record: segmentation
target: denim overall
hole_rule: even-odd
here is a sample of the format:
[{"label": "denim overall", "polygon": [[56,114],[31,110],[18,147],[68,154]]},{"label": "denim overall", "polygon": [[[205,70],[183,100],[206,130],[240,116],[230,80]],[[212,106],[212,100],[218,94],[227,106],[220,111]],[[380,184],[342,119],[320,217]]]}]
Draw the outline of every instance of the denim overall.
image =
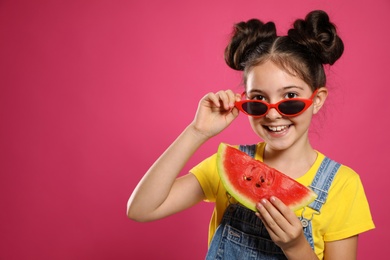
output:
[{"label": "denim overall", "polygon": [[[253,259],[270,260],[287,259],[282,251],[271,239],[269,234],[261,220],[250,210],[241,205],[237,204],[230,204],[225,211],[221,223],[217,228],[210,245],[206,258],[207,260],[222,259]],[[329,188],[338,169],[340,164],[326,157],[320,166],[316,174],[310,187],[318,196],[316,200],[307,206],[317,211],[315,214],[320,214],[320,209],[326,200]],[[314,251],[314,243],[312,235],[312,228],[311,221],[314,215],[309,219],[303,218],[303,212],[300,218],[303,228],[304,234]],[[256,150],[256,145],[243,145],[238,148],[254,158]]]}]

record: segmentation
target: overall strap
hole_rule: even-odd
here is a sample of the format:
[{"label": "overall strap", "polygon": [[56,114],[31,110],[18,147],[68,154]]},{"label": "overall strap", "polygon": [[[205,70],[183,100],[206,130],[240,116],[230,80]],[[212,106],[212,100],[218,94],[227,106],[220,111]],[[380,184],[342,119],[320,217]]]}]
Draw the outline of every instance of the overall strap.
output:
[{"label": "overall strap", "polygon": [[312,220],[315,214],[319,216],[321,208],[326,201],[328,195],[328,191],[337,172],[341,165],[338,163],[326,157],[325,157],[320,166],[310,186],[309,186],[318,196],[315,200],[307,206],[316,212],[312,214],[310,219],[305,218],[303,215],[306,208],[304,208],[301,214],[300,220],[302,224],[304,234],[306,238],[313,250],[315,248],[314,244]]},{"label": "overall strap", "polygon": [[256,144],[252,144],[254,145],[241,145],[239,146],[239,150],[246,153],[253,158],[255,157],[256,149]]},{"label": "overall strap", "polygon": [[341,165],[341,164],[334,161],[326,157],[325,157],[320,166],[310,186],[309,186],[318,196],[315,201],[307,206],[319,212],[322,206],[326,201],[328,195],[328,191],[334,178],[334,177]]}]

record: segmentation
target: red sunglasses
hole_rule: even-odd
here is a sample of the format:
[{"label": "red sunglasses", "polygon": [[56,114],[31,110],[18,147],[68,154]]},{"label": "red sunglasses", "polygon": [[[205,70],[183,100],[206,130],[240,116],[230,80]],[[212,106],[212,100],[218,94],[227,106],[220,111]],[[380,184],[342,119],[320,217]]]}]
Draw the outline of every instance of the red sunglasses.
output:
[{"label": "red sunglasses", "polygon": [[[273,108],[277,110],[280,115],[292,117],[293,116],[297,116],[304,112],[306,109],[310,107],[317,92],[316,90],[309,99],[298,98],[294,98],[282,100],[274,104],[270,104],[266,102],[259,100],[243,100],[235,102],[235,107],[247,115],[254,117],[261,117],[267,114],[270,109]],[[245,91],[242,95],[242,98],[245,94]]]}]

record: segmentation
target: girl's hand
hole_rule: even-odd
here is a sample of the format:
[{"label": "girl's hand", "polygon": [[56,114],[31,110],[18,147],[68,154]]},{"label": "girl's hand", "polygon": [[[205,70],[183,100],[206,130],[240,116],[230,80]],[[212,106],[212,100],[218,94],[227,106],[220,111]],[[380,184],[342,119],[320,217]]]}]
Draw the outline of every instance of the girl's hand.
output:
[{"label": "girl's hand", "polygon": [[275,197],[271,197],[270,200],[263,199],[257,206],[258,211],[256,214],[262,221],[266,227],[272,239],[284,252],[288,256],[292,256],[291,259],[318,259],[311,248],[304,235],[302,225],[300,221],[292,210],[287,207],[282,201]]},{"label": "girl's hand", "polygon": [[200,100],[195,118],[191,125],[193,126],[196,131],[200,133],[204,136],[208,138],[216,135],[226,128],[238,115],[239,113],[238,109],[234,107],[235,101],[240,101],[240,95],[234,93],[230,89],[225,91],[220,91],[216,93],[209,93]]}]

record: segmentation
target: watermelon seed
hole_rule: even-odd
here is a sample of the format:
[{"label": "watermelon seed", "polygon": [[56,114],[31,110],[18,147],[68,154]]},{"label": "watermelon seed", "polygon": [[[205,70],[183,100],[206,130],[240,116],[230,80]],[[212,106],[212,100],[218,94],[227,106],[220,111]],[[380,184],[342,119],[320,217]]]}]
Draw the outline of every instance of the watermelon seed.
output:
[{"label": "watermelon seed", "polygon": [[258,189],[259,188],[261,187],[260,183],[256,183],[255,185]]},{"label": "watermelon seed", "polygon": [[261,175],[260,179],[263,184],[265,181],[264,177],[262,176]]},{"label": "watermelon seed", "polygon": [[244,176],[244,180],[249,181],[253,180],[252,179],[251,177]]}]

